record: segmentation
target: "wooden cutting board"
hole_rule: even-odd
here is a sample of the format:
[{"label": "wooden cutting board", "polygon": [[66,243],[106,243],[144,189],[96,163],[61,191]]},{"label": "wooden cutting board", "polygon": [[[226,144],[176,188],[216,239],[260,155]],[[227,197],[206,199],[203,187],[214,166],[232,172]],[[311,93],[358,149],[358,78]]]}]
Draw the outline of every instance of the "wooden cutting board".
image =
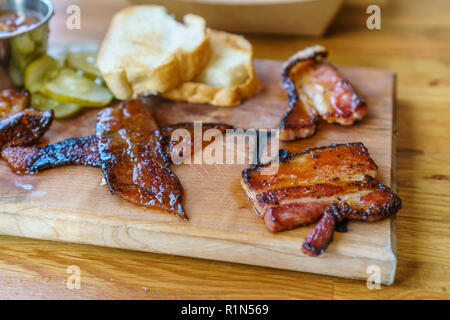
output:
[{"label": "wooden cutting board", "polygon": [[[0,162],[0,234],[50,240],[72,242],[233,262],[361,279],[367,279],[367,267],[374,264],[380,268],[381,281],[387,285],[393,282],[396,265],[396,245],[395,218],[375,223],[349,222],[347,233],[337,233],[325,254],[315,258],[303,255],[300,248],[304,238],[313,226],[309,226],[275,234],[270,233],[262,220],[253,211],[240,186],[240,174],[245,165],[187,165],[171,166],[182,182],[185,192],[183,203],[190,220],[185,222],[172,215],[138,207],[111,195],[107,187],[101,183],[103,175],[100,169],[84,167],[71,167],[54,169],[35,176],[20,176],[11,172],[5,163]],[[378,180],[395,188],[395,118],[394,91],[395,77],[392,71],[355,67],[342,67],[341,71],[368,102],[369,112],[362,122],[352,127],[344,127],[322,123],[313,138],[281,145],[291,151],[299,151],[306,148],[345,142],[363,142],[379,167]],[[238,107],[228,108],[153,100],[153,107],[160,125],[199,120],[206,122],[224,122],[239,128],[275,128],[282,115],[288,108],[280,77],[281,61],[259,60],[254,63],[261,82],[259,94]],[[91,110],[72,120],[55,122],[44,138],[49,142],[56,142],[66,138],[94,134],[97,110]]]}]

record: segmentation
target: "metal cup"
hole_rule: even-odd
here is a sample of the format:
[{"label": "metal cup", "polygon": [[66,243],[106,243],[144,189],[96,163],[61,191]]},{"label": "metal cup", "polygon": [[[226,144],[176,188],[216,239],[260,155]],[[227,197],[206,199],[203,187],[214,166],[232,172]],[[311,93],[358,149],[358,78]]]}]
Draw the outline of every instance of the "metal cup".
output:
[{"label": "metal cup", "polygon": [[14,85],[20,87],[24,85],[24,73],[28,64],[42,54],[46,52],[47,48],[48,34],[48,23],[54,13],[53,6],[49,0],[0,0],[0,10],[14,12],[20,14],[30,14],[36,17],[38,21],[32,25],[21,28],[13,32],[0,32],[0,64],[7,69],[12,81]]}]

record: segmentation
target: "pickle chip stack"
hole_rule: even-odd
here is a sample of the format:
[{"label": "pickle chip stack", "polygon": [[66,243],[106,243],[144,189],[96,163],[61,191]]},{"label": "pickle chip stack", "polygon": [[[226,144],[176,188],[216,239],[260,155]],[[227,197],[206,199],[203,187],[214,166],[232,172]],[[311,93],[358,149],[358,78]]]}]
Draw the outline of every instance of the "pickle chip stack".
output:
[{"label": "pickle chip stack", "polygon": [[27,66],[25,73],[25,88],[31,92],[31,105],[38,110],[54,109],[56,119],[61,119],[70,117],[76,114],[84,107],[102,107],[108,105],[113,98],[112,94],[103,84],[100,72],[96,65],[96,58],[97,52],[91,51],[87,52],[69,52],[64,60],[59,61],[48,55],[44,54]]}]

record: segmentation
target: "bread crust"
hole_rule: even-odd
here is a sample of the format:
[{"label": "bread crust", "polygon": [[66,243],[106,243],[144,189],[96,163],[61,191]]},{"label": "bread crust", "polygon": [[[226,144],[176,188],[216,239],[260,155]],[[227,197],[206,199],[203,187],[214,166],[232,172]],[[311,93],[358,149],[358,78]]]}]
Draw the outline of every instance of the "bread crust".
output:
[{"label": "bread crust", "polygon": [[108,54],[108,45],[111,40],[113,31],[120,26],[122,17],[128,15],[142,7],[156,7],[158,6],[134,6],[126,8],[118,12],[113,18],[111,24],[103,42],[97,58],[97,63],[102,73],[103,78],[111,91],[117,99],[123,100],[136,97],[143,94],[151,94],[168,91],[178,86],[182,83],[190,80],[199,74],[206,65],[209,60],[210,49],[209,42],[209,34],[206,28],[205,21],[202,17],[191,14],[184,15],[183,21],[185,25],[200,24],[204,25],[204,39],[193,51],[187,51],[180,47],[178,50],[169,54],[164,61],[155,68],[148,67],[142,68],[126,68],[122,67],[111,70],[104,70],[102,62]]},{"label": "bread crust", "polygon": [[[239,49],[247,51],[250,57],[249,62],[246,67],[248,71],[249,76],[245,82],[239,85],[227,88],[207,85],[208,84],[191,81],[182,83],[181,85],[176,88],[160,94],[161,96],[172,100],[181,101],[186,101],[192,103],[196,103],[209,104],[219,106],[235,106],[241,104],[242,100],[249,98],[255,95],[259,86],[259,81],[253,66],[253,50],[251,46],[244,49],[242,45]],[[232,39],[233,44],[239,46],[239,43],[244,39],[240,36],[216,30],[210,30],[211,33],[215,33],[216,36],[227,37]]]}]

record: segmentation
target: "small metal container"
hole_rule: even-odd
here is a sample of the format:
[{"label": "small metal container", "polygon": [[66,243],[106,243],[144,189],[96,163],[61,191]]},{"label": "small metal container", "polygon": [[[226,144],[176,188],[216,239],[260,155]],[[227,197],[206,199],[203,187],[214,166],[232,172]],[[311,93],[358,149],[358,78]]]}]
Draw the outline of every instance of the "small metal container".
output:
[{"label": "small metal container", "polygon": [[0,11],[10,11],[21,15],[28,14],[34,16],[37,21],[31,25],[20,28],[12,32],[0,32],[0,64],[7,69],[12,81],[15,86],[21,87],[24,83],[24,73],[28,64],[42,54],[46,52],[47,48],[48,34],[48,23],[54,13],[53,6],[49,0],[0,0]]}]

